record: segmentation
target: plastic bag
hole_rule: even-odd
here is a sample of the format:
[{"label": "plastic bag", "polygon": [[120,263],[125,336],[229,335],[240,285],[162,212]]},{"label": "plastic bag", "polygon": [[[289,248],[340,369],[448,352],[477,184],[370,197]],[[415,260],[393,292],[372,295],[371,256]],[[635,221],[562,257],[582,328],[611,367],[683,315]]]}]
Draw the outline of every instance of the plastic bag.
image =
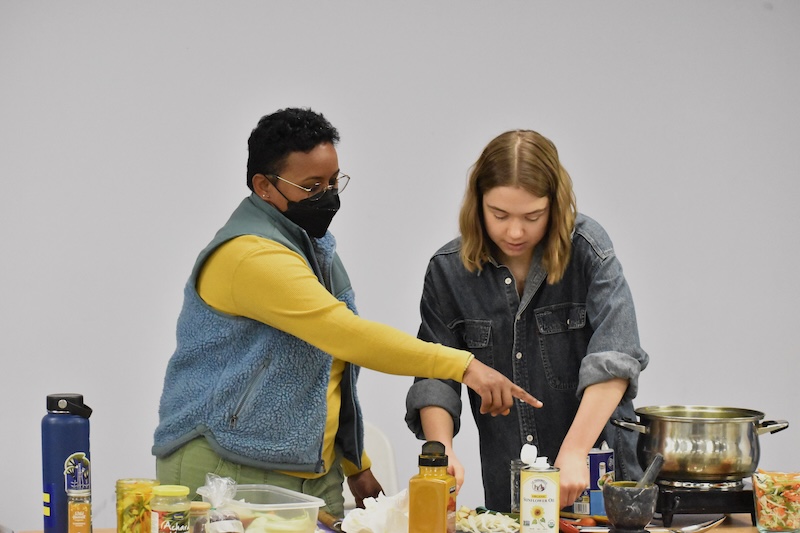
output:
[{"label": "plastic bag", "polygon": [[236,484],[233,479],[221,477],[209,472],[206,476],[206,484],[196,490],[199,495],[212,504],[208,514],[208,519],[205,525],[205,533],[244,533],[243,524],[236,513],[225,509],[228,503],[233,500],[236,493]]}]

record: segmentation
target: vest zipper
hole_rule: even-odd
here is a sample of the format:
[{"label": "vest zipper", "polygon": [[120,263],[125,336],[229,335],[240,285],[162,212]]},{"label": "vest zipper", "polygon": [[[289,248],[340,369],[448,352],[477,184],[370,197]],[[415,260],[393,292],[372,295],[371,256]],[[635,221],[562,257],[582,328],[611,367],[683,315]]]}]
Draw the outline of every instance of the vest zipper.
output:
[{"label": "vest zipper", "polygon": [[235,429],[239,416],[243,410],[245,405],[251,396],[256,385],[260,380],[261,377],[269,366],[269,361],[264,361],[261,365],[256,373],[248,383],[232,414],[229,419],[229,424],[231,429]]}]

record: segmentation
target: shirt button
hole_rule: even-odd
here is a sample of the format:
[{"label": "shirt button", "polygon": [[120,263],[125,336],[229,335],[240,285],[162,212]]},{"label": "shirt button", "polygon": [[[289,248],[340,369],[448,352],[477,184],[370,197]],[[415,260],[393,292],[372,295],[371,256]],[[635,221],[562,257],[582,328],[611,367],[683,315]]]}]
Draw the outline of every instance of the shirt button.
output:
[{"label": "shirt button", "polygon": [[509,277],[508,277],[504,280],[506,285],[510,285],[512,283],[512,279]]},{"label": "shirt button", "polygon": [[526,438],[526,440],[528,443],[533,442],[533,436],[531,435],[527,435]]},{"label": "shirt button", "polygon": [[570,324],[570,320],[568,319],[567,318],[566,324],[569,325]]},{"label": "shirt button", "polygon": [[523,356],[524,355],[520,352],[517,352],[516,355],[516,357],[518,360],[522,358]]}]

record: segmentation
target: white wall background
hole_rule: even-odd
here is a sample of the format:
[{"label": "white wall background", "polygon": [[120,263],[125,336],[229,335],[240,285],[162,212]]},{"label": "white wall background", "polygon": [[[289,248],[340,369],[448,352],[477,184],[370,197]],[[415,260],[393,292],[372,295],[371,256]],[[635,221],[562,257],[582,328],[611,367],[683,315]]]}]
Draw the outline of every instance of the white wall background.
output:
[{"label": "white wall background", "polygon": [[[96,413],[91,417],[95,527],[114,527],[114,483],[117,478],[155,475],[150,449],[164,369],[172,349],[182,287],[196,255],[245,194],[246,139],[260,116],[286,106],[309,106],[324,113],[341,130],[340,163],[354,177],[332,228],[355,285],[362,315],[416,333],[422,276],[430,254],[456,234],[456,218],[467,171],[487,141],[511,128],[534,128],[553,139],[575,183],[579,208],[599,220],[612,236],[635,296],[642,340],[653,361],[642,377],[638,405],[707,404],[752,408],[793,423],[786,432],[761,437],[763,468],[800,470],[797,394],[798,362],[798,204],[800,197],[800,2],[714,0],[570,2],[544,1],[335,2],[203,1],[141,2],[0,0],[0,168],[2,376],[0,522],[17,530],[41,527],[40,423],[48,392],[81,392]],[[360,390],[366,416],[395,440],[401,482],[414,475],[419,444],[403,424],[405,392],[411,379],[364,371]],[[457,443],[469,472],[459,503],[474,507],[483,503],[474,427],[470,419]]]}]

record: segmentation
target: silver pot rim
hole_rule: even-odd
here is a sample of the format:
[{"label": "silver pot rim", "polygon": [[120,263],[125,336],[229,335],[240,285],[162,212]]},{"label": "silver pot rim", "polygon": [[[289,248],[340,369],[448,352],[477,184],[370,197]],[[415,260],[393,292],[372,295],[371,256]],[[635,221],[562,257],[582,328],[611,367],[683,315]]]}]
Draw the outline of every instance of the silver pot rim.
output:
[{"label": "silver pot rim", "polygon": [[641,418],[646,418],[678,422],[721,422],[725,423],[734,422],[758,422],[764,418],[764,413],[756,410],[731,407],[700,405],[666,405],[662,406],[648,406],[635,409],[635,413]]}]

